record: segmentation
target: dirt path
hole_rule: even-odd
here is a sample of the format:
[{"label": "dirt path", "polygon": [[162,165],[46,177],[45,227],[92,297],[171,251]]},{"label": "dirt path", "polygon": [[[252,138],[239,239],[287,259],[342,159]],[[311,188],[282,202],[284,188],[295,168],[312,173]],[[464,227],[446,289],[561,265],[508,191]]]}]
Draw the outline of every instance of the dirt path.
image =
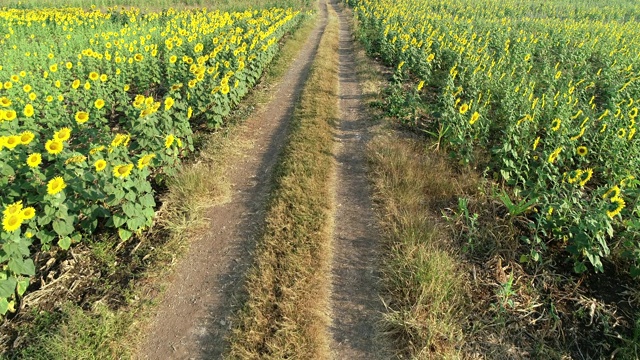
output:
[{"label": "dirt path", "polygon": [[208,216],[211,226],[210,234],[191,244],[189,251],[176,267],[159,307],[137,352],[139,359],[219,359],[227,347],[224,338],[231,326],[229,319],[241,290],[245,272],[251,263],[251,254],[257,237],[264,225],[265,202],[270,190],[272,170],[286,135],[288,123],[315,56],[327,17],[327,10],[323,3],[315,29],[279,84],[269,90],[275,96],[248,120],[242,138],[253,140],[254,145],[243,158],[228,160],[233,165],[229,175],[233,186],[233,196],[229,203],[212,209]]},{"label": "dirt path", "polygon": [[348,19],[334,0],[332,4],[340,19],[339,79],[340,91],[340,120],[337,131],[337,168],[335,196],[336,207],[332,267],[332,294],[331,298],[333,321],[331,329],[334,342],[332,348],[334,359],[387,359],[391,357],[383,340],[376,328],[384,309],[380,299],[378,266],[379,262],[380,238],[376,223],[366,171],[365,147],[369,136],[368,128],[372,123],[363,118],[362,95],[356,73],[354,44]]}]

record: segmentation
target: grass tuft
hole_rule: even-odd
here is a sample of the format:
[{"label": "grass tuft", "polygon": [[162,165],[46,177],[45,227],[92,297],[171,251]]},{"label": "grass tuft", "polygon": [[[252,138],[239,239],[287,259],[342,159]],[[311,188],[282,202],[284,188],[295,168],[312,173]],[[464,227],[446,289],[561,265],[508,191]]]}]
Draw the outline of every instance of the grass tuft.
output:
[{"label": "grass tuft", "polygon": [[466,301],[465,282],[452,247],[450,235],[441,223],[438,207],[458,192],[465,190],[471,182],[456,176],[439,154],[427,154],[417,142],[392,135],[379,135],[370,143],[368,154],[371,164],[371,172],[385,236],[387,249],[383,269],[385,287],[391,296],[387,304],[388,312],[385,316],[385,328],[396,342],[398,352],[412,358],[459,358],[458,350],[464,338],[461,323]]}]

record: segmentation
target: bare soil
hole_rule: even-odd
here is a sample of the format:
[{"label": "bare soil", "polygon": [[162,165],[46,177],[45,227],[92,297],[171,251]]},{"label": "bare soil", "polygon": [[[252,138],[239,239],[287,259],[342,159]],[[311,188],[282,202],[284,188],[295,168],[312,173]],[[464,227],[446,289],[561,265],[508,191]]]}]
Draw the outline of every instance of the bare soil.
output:
[{"label": "bare soil", "polygon": [[273,98],[246,121],[241,138],[253,140],[253,147],[242,156],[229,160],[229,177],[233,187],[233,194],[230,202],[212,209],[208,215],[210,230],[208,234],[190,244],[189,251],[180,261],[168,282],[156,314],[151,320],[146,334],[137,351],[137,359],[170,359],[220,358],[227,348],[225,337],[232,326],[230,319],[242,296],[244,274],[250,265],[255,242],[264,227],[265,205],[270,192],[272,172],[287,133],[288,123],[307,77],[318,47],[327,13],[325,8],[320,14],[316,27],[280,82],[271,89]]},{"label": "bare soil", "polygon": [[332,4],[339,16],[340,23],[339,74],[339,95],[340,117],[336,134],[337,145],[336,152],[337,169],[335,183],[335,201],[336,205],[332,268],[332,292],[331,299],[333,319],[331,329],[333,339],[332,350],[334,359],[387,359],[391,357],[385,341],[377,327],[381,320],[384,307],[380,297],[380,276],[379,269],[381,246],[381,238],[374,212],[366,167],[366,144],[371,137],[370,130],[374,123],[363,117],[362,93],[356,72],[354,41],[347,16],[333,0]]}]

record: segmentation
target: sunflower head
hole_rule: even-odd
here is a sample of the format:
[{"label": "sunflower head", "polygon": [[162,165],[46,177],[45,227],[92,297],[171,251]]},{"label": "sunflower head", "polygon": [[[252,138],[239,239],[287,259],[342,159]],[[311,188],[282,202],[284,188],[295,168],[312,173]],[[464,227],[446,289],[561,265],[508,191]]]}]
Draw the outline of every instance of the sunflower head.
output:
[{"label": "sunflower head", "polygon": [[48,140],[45,144],[45,148],[49,154],[55,155],[60,153],[61,151],[62,153],[63,147],[64,147],[63,142],[60,141],[55,139],[50,139],[52,140]]},{"label": "sunflower head", "polygon": [[578,146],[576,149],[576,153],[580,156],[586,156],[588,152],[588,150],[586,146]]},{"label": "sunflower head", "polygon": [[67,127],[63,127],[65,128],[62,128],[54,134],[54,139],[62,142],[65,141],[67,141],[70,137],[71,133],[71,129]]},{"label": "sunflower head", "polygon": [[82,124],[87,122],[89,119],[89,113],[84,111],[78,111],[75,116],[75,120],[78,124]]},{"label": "sunflower head", "polygon": [[41,154],[39,153],[34,153],[30,155],[29,155],[27,159],[27,165],[32,168],[34,168],[38,166],[41,163],[42,159]]},{"label": "sunflower head", "polygon": [[66,184],[62,177],[58,176],[50,180],[47,184],[47,193],[50,195],[54,195],[58,193],[63,190],[66,186]]},{"label": "sunflower head", "polygon": [[99,172],[103,171],[106,167],[107,166],[107,162],[101,158],[94,163],[95,170]]},{"label": "sunflower head", "polygon": [[467,103],[463,103],[460,107],[459,110],[460,114],[465,114],[469,109],[469,105]]}]

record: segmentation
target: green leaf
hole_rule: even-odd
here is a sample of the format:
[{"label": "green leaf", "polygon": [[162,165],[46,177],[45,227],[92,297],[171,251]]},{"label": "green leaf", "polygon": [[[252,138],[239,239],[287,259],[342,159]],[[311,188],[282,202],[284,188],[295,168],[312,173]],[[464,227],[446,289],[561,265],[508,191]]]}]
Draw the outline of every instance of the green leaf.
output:
[{"label": "green leaf", "polygon": [[21,296],[25,293],[27,289],[30,284],[30,280],[29,279],[26,279],[18,281],[17,287],[18,295]]},{"label": "green leaf", "polygon": [[5,315],[7,313],[9,306],[9,304],[6,298],[0,298],[0,313],[1,315]]},{"label": "green leaf", "polygon": [[114,214],[112,218],[115,227],[118,228],[125,224],[127,220],[127,218],[126,217],[119,214]]},{"label": "green leaf", "polygon": [[71,242],[71,238],[70,238],[66,236],[61,238],[58,241],[58,246],[64,250],[68,250],[70,248]]},{"label": "green leaf", "polygon": [[70,234],[74,231],[74,228],[71,222],[60,220],[55,220],[53,223],[53,228],[56,233],[60,236],[66,236]]},{"label": "green leaf", "polygon": [[11,297],[14,293],[16,288],[17,282],[15,278],[11,276],[11,277],[8,278],[3,280],[0,280],[0,298],[6,298]]},{"label": "green leaf", "polygon": [[132,235],[132,232],[123,228],[119,228],[118,231],[119,237],[124,241],[128,240]]},{"label": "green leaf", "polygon": [[9,269],[15,273],[23,275],[28,275],[32,276],[35,275],[35,265],[32,259],[28,259],[24,260],[19,258],[12,258],[8,263]]},{"label": "green leaf", "polygon": [[125,214],[129,217],[134,217],[137,213],[138,212],[134,203],[130,202],[126,202],[128,203],[123,204],[122,208]]}]

